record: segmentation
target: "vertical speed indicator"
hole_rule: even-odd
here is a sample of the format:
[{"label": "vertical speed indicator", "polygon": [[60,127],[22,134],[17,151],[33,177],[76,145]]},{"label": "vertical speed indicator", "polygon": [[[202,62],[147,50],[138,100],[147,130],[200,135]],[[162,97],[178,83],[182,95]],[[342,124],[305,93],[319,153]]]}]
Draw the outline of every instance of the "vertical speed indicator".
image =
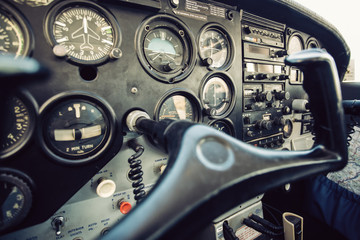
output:
[{"label": "vertical speed indicator", "polygon": [[108,59],[114,49],[117,50],[118,46],[120,43],[120,30],[114,17],[101,7],[91,3],[65,4],[62,4],[51,11],[47,20],[48,30],[48,34],[54,48],[54,54],[58,56],[63,54],[67,56],[74,62],[82,64],[98,64]]}]

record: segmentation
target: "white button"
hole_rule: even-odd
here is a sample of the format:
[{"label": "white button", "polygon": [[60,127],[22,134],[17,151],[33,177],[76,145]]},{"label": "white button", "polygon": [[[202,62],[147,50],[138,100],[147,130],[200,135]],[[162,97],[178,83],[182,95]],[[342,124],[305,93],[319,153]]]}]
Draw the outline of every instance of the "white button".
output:
[{"label": "white button", "polygon": [[107,198],[113,195],[116,189],[116,185],[114,181],[109,179],[104,179],[100,181],[100,182],[96,188],[96,192],[98,196],[103,198]]}]

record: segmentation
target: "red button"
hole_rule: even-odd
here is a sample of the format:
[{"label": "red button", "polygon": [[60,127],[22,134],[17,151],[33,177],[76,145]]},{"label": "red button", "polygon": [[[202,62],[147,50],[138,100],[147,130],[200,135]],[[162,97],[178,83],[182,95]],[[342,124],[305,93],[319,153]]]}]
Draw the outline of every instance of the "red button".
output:
[{"label": "red button", "polygon": [[129,213],[132,208],[132,205],[128,202],[125,201],[121,202],[119,207],[120,211],[122,214],[126,214]]}]

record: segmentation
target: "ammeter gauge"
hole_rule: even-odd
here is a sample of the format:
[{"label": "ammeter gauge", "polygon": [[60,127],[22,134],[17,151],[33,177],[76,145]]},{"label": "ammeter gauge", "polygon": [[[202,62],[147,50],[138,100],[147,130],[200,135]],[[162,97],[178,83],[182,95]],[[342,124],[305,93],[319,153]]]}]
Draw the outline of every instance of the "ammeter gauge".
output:
[{"label": "ammeter gauge", "polygon": [[59,100],[47,107],[48,111],[42,112],[43,136],[47,151],[57,159],[65,163],[83,163],[95,159],[99,154],[103,152],[111,139],[112,133],[114,126],[114,119],[109,109],[96,99],[91,99],[88,97],[78,97],[74,96],[67,99]]},{"label": "ammeter gauge", "polygon": [[229,135],[234,137],[235,136],[235,132],[233,123],[228,119],[222,119],[218,120],[212,121],[208,123],[209,125],[210,126],[218,130],[219,131],[223,132]]}]

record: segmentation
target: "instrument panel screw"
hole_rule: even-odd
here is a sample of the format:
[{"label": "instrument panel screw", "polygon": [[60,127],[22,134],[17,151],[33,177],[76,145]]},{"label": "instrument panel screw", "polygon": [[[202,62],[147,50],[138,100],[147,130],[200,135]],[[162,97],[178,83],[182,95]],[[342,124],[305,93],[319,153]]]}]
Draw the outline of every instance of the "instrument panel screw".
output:
[{"label": "instrument panel screw", "polygon": [[132,95],[133,94],[136,94],[138,91],[139,90],[135,87],[134,86],[131,90]]}]

